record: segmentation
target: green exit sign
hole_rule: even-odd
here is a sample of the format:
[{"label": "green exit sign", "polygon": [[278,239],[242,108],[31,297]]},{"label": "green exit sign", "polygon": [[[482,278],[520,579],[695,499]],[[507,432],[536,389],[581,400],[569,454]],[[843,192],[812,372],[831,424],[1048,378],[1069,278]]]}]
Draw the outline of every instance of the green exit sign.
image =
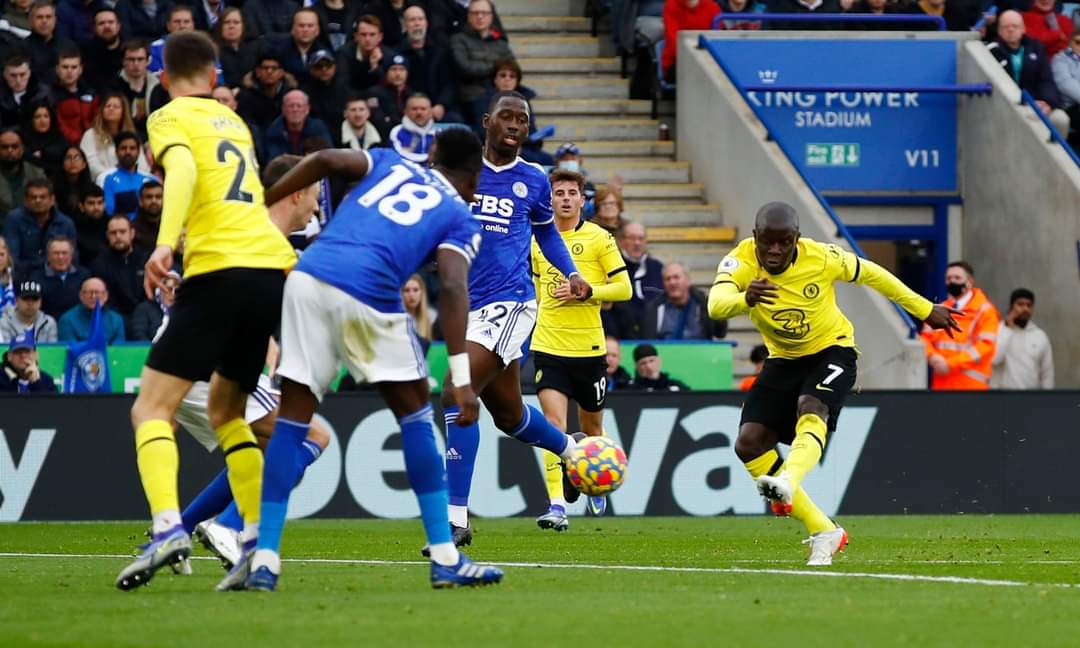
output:
[{"label": "green exit sign", "polygon": [[806,147],[806,165],[812,167],[858,167],[860,163],[860,145],[856,143],[838,143],[834,144],[818,143],[808,143]]}]

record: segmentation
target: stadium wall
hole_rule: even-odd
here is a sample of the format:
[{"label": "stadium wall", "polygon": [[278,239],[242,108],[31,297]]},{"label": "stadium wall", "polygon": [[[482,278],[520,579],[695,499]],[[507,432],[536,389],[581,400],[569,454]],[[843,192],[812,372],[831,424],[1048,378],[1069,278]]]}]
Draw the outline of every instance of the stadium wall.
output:
[{"label": "stadium wall", "polygon": [[1031,288],[1037,295],[1036,323],[1046,331],[1052,341],[1058,387],[1080,387],[1080,338],[1073,327],[1080,318],[1080,300],[1076,299],[1080,245],[1080,170],[1059,145],[1049,142],[1049,131],[1028,107],[1020,104],[1020,91],[980,43],[967,43],[959,56],[959,83],[993,83],[994,91],[990,97],[963,98],[960,112],[961,172],[966,214],[963,224],[963,254],[975,267],[978,283],[1004,312],[1010,292],[1020,286]]},{"label": "stadium wall", "polygon": [[[1073,420],[1080,392],[1008,392],[931,394],[920,391],[853,393],[827,446],[822,465],[803,483],[827,514],[1080,513],[1080,496],[1072,485],[1073,435],[1062,433],[1062,422]],[[133,396],[67,396],[0,397],[4,417],[0,433],[0,521],[50,520],[145,519],[148,513],[137,473],[129,417]],[[627,482],[611,499],[616,515],[682,515],[763,514],[766,508],[732,449],[740,417],[741,395],[729,392],[690,392],[678,394],[611,394],[604,424],[606,431],[627,449],[630,459]],[[416,500],[407,486],[397,422],[376,395],[329,395],[320,411],[333,435],[328,450],[308,471],[290,502],[290,516],[410,518],[418,515]],[[495,517],[537,514],[546,507],[539,453],[497,432],[486,412],[481,420],[483,435],[474,481],[472,509],[477,515]],[[182,430],[177,436],[182,457],[180,485],[181,500],[187,502],[224,467],[220,453],[209,454]],[[571,512],[581,514],[584,497]]]},{"label": "stadium wall", "polygon": [[[831,220],[776,144],[768,139],[766,130],[708,52],[697,47],[700,32],[680,32],[678,61],[677,156],[692,163],[693,181],[704,183],[707,201],[722,204],[724,223],[737,227],[740,236],[750,236],[754,215],[760,206],[771,201],[783,201],[795,206],[802,218],[801,227],[804,235],[820,241],[831,242],[850,250],[846,242],[838,236]],[[855,326],[862,356],[859,383],[866,388],[924,389],[927,384],[925,357],[921,343],[907,338],[908,331],[887,300],[871,290],[859,286],[837,285],[838,301]],[[803,34],[786,32],[777,36],[789,38]],[[725,37],[723,32],[708,32],[713,37]]]}]

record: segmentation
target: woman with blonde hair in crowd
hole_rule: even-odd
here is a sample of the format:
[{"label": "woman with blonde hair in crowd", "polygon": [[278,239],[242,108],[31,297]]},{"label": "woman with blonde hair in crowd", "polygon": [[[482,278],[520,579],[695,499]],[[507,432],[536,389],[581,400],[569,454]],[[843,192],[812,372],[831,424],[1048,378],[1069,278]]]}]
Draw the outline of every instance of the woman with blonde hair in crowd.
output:
[{"label": "woman with blonde hair in crowd", "polygon": [[429,306],[426,283],[420,274],[413,274],[405,283],[401,291],[403,303],[406,312],[412,316],[417,334],[425,354],[429,348],[433,335],[433,326],[438,313]]},{"label": "woman with blonde hair in crowd", "polygon": [[[123,131],[135,132],[135,126],[131,116],[129,103],[123,93],[111,92],[103,96],[90,128],[84,134],[80,143],[80,148],[85,155],[90,169],[90,177],[95,180],[104,173],[113,171],[118,164],[113,137]],[[149,176],[151,170],[148,162],[140,149],[137,170]]]},{"label": "woman with blonde hair in crowd", "polygon": [[613,234],[617,233],[623,222],[622,214],[624,207],[622,196],[618,190],[609,185],[598,187],[594,198],[595,214],[592,220],[597,224]]},{"label": "woman with blonde hair in crowd", "polygon": [[9,306],[14,306],[15,302],[14,277],[14,260],[10,252],[5,239],[0,236],[0,313]]}]

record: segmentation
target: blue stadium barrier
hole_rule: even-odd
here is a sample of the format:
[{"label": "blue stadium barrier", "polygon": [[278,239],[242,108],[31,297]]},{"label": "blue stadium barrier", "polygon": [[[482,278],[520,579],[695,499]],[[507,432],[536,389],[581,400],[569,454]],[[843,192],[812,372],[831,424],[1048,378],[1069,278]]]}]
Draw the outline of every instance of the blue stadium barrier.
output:
[{"label": "blue stadium barrier", "polygon": [[[1021,103],[1026,104],[1032,109],[1045,126],[1049,129],[1050,135],[1050,142],[1057,142],[1077,166],[1080,167],[1080,157],[1076,152],[1068,143],[1065,137],[1061,135],[1046,115],[1041,110],[1037,104],[1037,100],[1026,90],[1022,90],[1021,97]],[[1075,124],[1070,127],[1075,127],[1080,126]]]},{"label": "blue stadium barrier", "polygon": [[744,19],[765,22],[840,23],[881,23],[885,24],[896,23],[922,23],[933,24],[937,27],[937,31],[946,31],[946,24],[943,17],[917,14],[881,14],[819,13],[756,13],[752,14],[719,14],[713,21],[712,27],[717,30],[722,21],[736,18],[743,19],[743,16],[754,16]]}]

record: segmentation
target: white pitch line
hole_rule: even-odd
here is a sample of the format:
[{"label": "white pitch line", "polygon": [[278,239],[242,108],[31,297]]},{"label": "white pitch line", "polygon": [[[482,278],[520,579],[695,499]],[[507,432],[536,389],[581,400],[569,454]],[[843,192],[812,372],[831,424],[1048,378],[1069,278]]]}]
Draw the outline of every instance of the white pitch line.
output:
[{"label": "white pitch line", "polygon": [[[1039,583],[1001,579],[989,579],[955,576],[936,576],[917,574],[834,571],[814,569],[798,569],[723,567],[682,567],[651,565],[616,565],[561,563],[494,562],[486,563],[502,567],[522,568],[574,569],[591,570],[645,572],[767,575],[837,578],[852,578],[880,580],[973,585],[996,587],[1021,587],[1034,586],[1072,589],[1080,588],[1080,584],[1064,583]],[[317,564],[345,564],[375,566],[409,566],[428,565],[428,561],[357,559],[289,558],[283,562]],[[117,554],[73,554],[0,552],[0,558],[84,558],[131,559],[131,555]],[[191,557],[197,560],[217,560],[217,557]]]}]

